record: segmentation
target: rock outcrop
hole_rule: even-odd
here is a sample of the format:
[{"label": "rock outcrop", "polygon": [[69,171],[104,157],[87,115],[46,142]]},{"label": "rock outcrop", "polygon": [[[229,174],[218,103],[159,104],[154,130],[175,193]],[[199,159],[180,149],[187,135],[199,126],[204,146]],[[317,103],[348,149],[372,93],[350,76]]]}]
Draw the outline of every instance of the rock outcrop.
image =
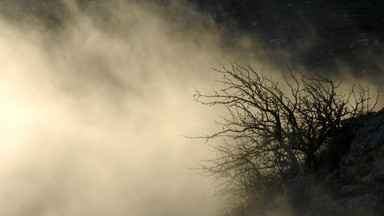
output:
[{"label": "rock outcrop", "polygon": [[379,216],[384,215],[384,108],[381,111],[367,114],[351,119],[345,120],[342,127],[334,136],[331,140],[329,145],[329,149],[321,160],[322,166],[320,169],[326,170],[325,173],[312,173],[305,176],[298,176],[285,183],[285,198],[283,202],[270,203],[260,209],[253,209],[248,211],[245,215],[250,216],[279,216],[283,215],[296,216],[320,216],[325,215],[348,216]]},{"label": "rock outcrop", "polygon": [[[338,168],[332,171],[327,177],[325,181],[325,186],[332,189],[335,201],[329,204],[328,208],[329,214],[350,215],[384,215],[384,213],[381,208],[383,204],[384,186],[384,109],[375,113],[371,113],[352,119],[347,120],[344,125],[354,133],[348,135],[353,137],[350,143],[346,144],[350,146],[348,152],[342,157]],[[346,136],[342,133],[337,136]],[[334,146],[339,143],[333,143]]]}]

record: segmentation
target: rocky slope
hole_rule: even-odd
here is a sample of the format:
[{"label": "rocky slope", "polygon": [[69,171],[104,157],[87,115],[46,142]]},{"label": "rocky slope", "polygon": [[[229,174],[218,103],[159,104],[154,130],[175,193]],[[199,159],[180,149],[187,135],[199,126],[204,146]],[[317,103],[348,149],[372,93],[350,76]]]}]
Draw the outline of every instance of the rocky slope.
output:
[{"label": "rocky slope", "polygon": [[349,134],[345,134],[341,133],[335,140],[334,146],[345,139],[346,136],[353,137],[349,144],[349,151],[342,157],[338,168],[328,175],[324,183],[328,187],[332,188],[333,194],[336,200],[331,203],[327,206],[329,211],[336,214],[341,213],[347,215],[384,215],[383,197],[384,193],[384,109],[376,113],[372,113],[353,119],[346,121],[344,127],[347,128]]},{"label": "rocky slope", "polygon": [[298,176],[285,184],[285,198],[279,201],[270,203],[260,209],[249,209],[239,215],[256,216],[279,216],[283,215],[302,216],[319,216],[323,215],[352,216],[377,216],[384,215],[384,108],[381,111],[368,114],[344,121],[343,126],[336,134],[330,142],[329,150],[322,160],[322,166],[318,173],[315,173],[304,176]]}]

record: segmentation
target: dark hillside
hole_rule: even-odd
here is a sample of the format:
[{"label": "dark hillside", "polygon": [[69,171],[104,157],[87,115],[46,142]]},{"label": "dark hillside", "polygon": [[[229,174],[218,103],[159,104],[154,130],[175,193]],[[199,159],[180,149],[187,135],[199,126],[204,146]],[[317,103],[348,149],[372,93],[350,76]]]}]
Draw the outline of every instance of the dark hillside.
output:
[{"label": "dark hillside", "polygon": [[[285,186],[285,194],[288,199],[282,202],[272,202],[260,209],[248,209],[248,216],[281,215],[283,211],[285,215],[309,215],[316,216],[327,215],[350,216],[379,216],[384,214],[384,109],[378,112],[370,113],[351,119],[344,121],[343,126],[336,134],[330,142],[328,154],[321,160],[322,173],[315,173],[304,176],[299,176],[287,182]],[[292,209],[287,207],[292,205]],[[330,167],[330,163],[334,166]]]},{"label": "dark hillside", "polygon": [[197,5],[203,11],[213,16],[217,22],[230,28],[237,28],[256,37],[262,41],[261,43],[272,49],[281,49],[292,54],[291,58],[281,64],[298,64],[303,65],[310,70],[335,70],[339,67],[338,60],[347,65],[352,72],[358,76],[382,75],[382,68],[378,61],[382,56],[384,37],[384,2],[379,0],[359,1],[311,1],[305,0],[291,1],[273,0],[261,1],[231,0],[223,1],[213,0],[207,1],[189,0]]}]

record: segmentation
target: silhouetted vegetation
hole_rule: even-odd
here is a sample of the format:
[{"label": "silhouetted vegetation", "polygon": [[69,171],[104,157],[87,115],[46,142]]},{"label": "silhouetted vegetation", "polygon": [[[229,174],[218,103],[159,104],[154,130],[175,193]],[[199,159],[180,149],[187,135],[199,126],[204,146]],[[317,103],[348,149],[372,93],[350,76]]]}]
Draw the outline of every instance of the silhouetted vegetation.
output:
[{"label": "silhouetted vegetation", "polygon": [[203,162],[201,166],[205,174],[214,175],[223,181],[222,190],[239,196],[242,202],[260,202],[261,206],[266,203],[276,194],[282,193],[285,182],[297,176],[303,176],[314,173],[321,172],[320,160],[324,157],[330,139],[341,126],[342,121],[372,111],[378,100],[372,100],[368,89],[352,87],[346,92],[341,90],[340,83],[333,80],[328,76],[309,74],[298,76],[289,71],[284,77],[282,82],[275,81],[263,73],[255,71],[251,66],[230,65],[232,67],[216,70],[224,76],[218,82],[222,84],[223,88],[211,94],[205,94],[197,91],[195,95],[196,100],[205,105],[224,106],[228,112],[218,123],[222,129],[216,133],[201,137],[208,140],[220,137],[224,138],[222,144],[212,146],[217,153],[217,157]]}]

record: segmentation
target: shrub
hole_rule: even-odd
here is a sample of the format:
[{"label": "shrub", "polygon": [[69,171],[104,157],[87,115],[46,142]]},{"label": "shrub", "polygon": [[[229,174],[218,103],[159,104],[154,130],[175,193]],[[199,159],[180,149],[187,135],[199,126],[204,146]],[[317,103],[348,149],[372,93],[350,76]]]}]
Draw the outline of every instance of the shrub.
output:
[{"label": "shrub", "polygon": [[340,126],[344,119],[350,118],[373,110],[376,104],[372,104],[368,89],[352,87],[346,94],[341,91],[340,82],[335,82],[328,76],[312,74],[303,75],[299,78],[289,70],[289,75],[285,75],[282,84],[269,78],[264,74],[256,71],[250,66],[231,65],[230,69],[215,70],[222,74],[222,79],[217,81],[223,85],[222,89],[211,94],[204,94],[196,90],[195,100],[204,105],[224,106],[228,112],[218,123],[222,129],[216,133],[200,137],[208,140],[219,137],[225,138],[222,144],[212,146],[217,153],[217,157],[200,163],[205,174],[214,175],[223,180],[222,190],[236,194],[244,200],[252,199],[257,201],[260,196],[265,200],[265,194],[271,194],[281,192],[285,181],[296,176],[313,172],[319,167],[318,160],[329,139]]}]

